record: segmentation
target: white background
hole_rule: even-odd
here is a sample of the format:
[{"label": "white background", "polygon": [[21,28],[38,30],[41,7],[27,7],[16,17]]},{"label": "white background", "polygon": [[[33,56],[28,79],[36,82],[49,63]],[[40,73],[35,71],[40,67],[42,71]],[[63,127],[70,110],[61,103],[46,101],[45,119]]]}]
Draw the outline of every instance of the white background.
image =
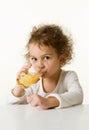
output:
[{"label": "white background", "polygon": [[25,46],[28,39],[29,38],[29,34],[33,26],[36,25],[44,23],[51,23],[58,24],[66,28],[66,30],[70,32],[72,35],[75,45],[74,43],[74,48],[75,56],[73,62],[69,65],[68,65],[63,68],[73,70],[77,72],[79,79],[80,82],[84,92],[84,104],[89,103],[89,51],[88,47],[89,41],[89,5],[88,0],[0,0],[0,103],[4,103],[6,99],[7,96],[6,96],[10,89],[14,87],[17,71],[23,66],[24,62],[24,58],[23,56],[25,52]]}]

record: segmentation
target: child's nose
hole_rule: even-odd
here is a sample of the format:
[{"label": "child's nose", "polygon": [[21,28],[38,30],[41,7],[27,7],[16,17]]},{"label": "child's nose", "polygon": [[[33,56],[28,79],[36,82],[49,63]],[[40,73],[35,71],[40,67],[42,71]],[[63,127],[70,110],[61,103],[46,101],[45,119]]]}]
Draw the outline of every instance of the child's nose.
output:
[{"label": "child's nose", "polygon": [[40,69],[44,68],[44,64],[42,60],[39,60],[37,64],[38,68]]}]

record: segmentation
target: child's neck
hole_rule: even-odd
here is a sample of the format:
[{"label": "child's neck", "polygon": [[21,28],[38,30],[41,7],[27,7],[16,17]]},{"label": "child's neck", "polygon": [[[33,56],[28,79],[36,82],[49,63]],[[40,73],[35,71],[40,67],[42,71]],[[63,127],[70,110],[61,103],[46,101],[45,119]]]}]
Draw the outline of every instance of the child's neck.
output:
[{"label": "child's neck", "polygon": [[56,87],[60,76],[61,70],[60,71],[56,76],[52,78],[51,76],[51,78],[43,79],[43,88],[45,92],[49,93],[53,91]]}]

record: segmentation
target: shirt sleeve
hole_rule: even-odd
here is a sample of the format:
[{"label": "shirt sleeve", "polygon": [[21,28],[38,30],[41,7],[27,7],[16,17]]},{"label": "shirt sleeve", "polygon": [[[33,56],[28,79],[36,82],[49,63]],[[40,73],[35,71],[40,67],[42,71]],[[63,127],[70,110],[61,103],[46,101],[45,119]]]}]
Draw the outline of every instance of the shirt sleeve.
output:
[{"label": "shirt sleeve", "polygon": [[81,87],[77,76],[75,72],[71,71],[72,72],[68,72],[65,77],[63,82],[64,82],[63,86],[65,87],[65,92],[61,93],[62,94],[56,93],[52,93],[47,96],[48,97],[52,96],[50,97],[56,97],[59,101],[60,104],[59,105],[57,108],[59,108],[72,107],[70,106],[81,104],[83,101],[83,91]]},{"label": "shirt sleeve", "polygon": [[25,104],[26,102],[26,95],[24,94],[23,96],[19,97],[14,96],[12,92],[12,90],[10,90],[10,91],[7,98],[7,104]]},{"label": "shirt sleeve", "polygon": [[37,89],[37,88],[36,84],[34,84],[29,87],[30,88],[25,89],[25,92],[23,96],[19,97],[14,96],[12,92],[13,90],[14,89],[10,90],[10,91],[7,97],[7,102],[6,100],[7,104],[26,104],[27,102],[26,97],[32,95],[34,93],[36,93]]}]

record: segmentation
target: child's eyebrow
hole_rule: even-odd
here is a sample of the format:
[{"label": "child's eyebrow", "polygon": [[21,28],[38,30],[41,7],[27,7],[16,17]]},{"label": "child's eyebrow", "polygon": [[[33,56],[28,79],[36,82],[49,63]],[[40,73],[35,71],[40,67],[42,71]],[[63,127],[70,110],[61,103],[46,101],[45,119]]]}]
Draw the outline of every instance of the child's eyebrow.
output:
[{"label": "child's eyebrow", "polygon": [[[54,54],[50,53],[46,53],[40,56],[43,56],[50,55],[50,56]],[[30,54],[31,57],[35,57],[35,56]]]}]

